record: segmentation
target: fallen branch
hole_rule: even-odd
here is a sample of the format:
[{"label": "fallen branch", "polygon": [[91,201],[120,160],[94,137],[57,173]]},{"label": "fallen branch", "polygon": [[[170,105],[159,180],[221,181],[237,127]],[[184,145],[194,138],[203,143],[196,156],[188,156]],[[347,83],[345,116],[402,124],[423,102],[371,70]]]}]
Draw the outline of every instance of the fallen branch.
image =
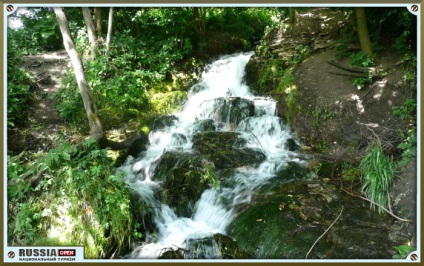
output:
[{"label": "fallen branch", "polygon": [[414,223],[414,221],[402,218],[401,218],[397,216],[393,213],[382,206],[366,198],[361,196],[355,195],[343,189],[341,189],[341,190],[354,197],[357,197],[367,201],[371,203],[376,205],[385,211],[393,217],[401,221]]},{"label": "fallen branch", "polygon": [[352,73],[345,73],[337,72],[329,71],[330,74],[338,75],[343,76],[359,77],[367,78],[365,77],[367,77],[366,73],[362,73],[362,74],[356,72]]},{"label": "fallen branch", "polygon": [[30,185],[34,185],[40,178],[44,173],[45,171],[45,169],[41,169],[36,175],[29,180],[29,182],[32,184]]},{"label": "fallen branch", "polygon": [[305,257],[306,260],[309,254],[312,250],[316,244],[329,230],[337,221],[340,217],[343,211],[344,207],[342,206],[340,213],[338,216],[333,222],[325,231],[314,243],[309,250]]},{"label": "fallen branch", "polygon": [[261,143],[254,133],[250,130],[249,129],[250,132],[256,139],[260,145],[262,147],[263,147]]},{"label": "fallen branch", "polygon": [[51,77],[50,76],[49,74],[48,76],[46,76],[37,80],[35,83],[38,83],[43,81]]},{"label": "fallen branch", "polygon": [[340,69],[342,69],[351,72],[361,73],[363,74],[368,72],[368,69],[363,67],[349,66],[344,66],[332,60],[331,60],[327,62],[327,63],[336,67]]}]

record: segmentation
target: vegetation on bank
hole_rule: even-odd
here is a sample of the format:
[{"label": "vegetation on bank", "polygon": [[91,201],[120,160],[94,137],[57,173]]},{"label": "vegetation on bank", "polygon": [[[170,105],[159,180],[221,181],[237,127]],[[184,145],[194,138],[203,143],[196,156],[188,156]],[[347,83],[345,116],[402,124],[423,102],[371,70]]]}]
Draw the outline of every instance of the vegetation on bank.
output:
[{"label": "vegetation on bank", "polygon": [[[336,49],[338,58],[347,58],[350,62],[350,66],[354,69],[370,69],[378,66],[379,58],[383,51],[394,50],[401,59],[398,63],[403,67],[401,90],[406,99],[400,106],[393,106],[392,115],[404,121],[405,129],[395,133],[400,136],[391,143],[387,143],[377,135],[373,135],[372,140],[364,148],[365,153],[361,159],[354,163],[344,163],[339,168],[343,181],[358,185],[362,189],[358,192],[364,194],[366,198],[372,201],[371,206],[375,208],[377,203],[379,213],[383,212],[382,207],[390,209],[389,197],[393,189],[393,180],[397,171],[416,158],[416,75],[416,18],[406,8],[365,8],[366,18],[370,43],[370,50],[366,51],[357,47],[362,41],[356,14],[358,10],[354,8],[336,9],[343,12],[344,16],[343,27],[339,30],[338,35],[332,46]],[[280,30],[285,29],[287,39],[293,38],[292,52],[288,53],[272,47],[270,42],[264,42],[256,48],[260,61],[258,68],[256,90],[259,94],[268,94],[283,102],[285,107],[284,114],[289,122],[294,115],[302,112],[309,116],[314,130],[319,130],[321,121],[333,120],[336,114],[318,106],[311,111],[302,110],[295,78],[293,76],[293,70],[313,53],[312,49],[314,45],[307,45],[297,41],[296,36],[301,39],[298,29],[294,28],[293,19],[282,22]],[[377,78],[383,78],[387,73],[381,72],[376,75],[371,72],[365,71],[362,77],[352,77],[352,84],[359,88],[369,85]],[[313,143],[317,153],[328,153],[329,143]],[[298,26],[302,27],[300,16]],[[289,47],[292,43],[288,42],[285,46]],[[325,10],[317,14],[324,15]],[[339,166],[332,165],[333,170]],[[388,147],[396,147],[389,151]],[[360,150],[355,145],[354,150]]]}]

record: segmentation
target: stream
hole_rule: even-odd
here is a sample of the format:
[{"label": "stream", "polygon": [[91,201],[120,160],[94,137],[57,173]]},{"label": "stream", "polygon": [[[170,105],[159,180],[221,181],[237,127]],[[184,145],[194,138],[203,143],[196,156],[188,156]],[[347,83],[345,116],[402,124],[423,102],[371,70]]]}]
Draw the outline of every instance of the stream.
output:
[{"label": "stream", "polygon": [[[328,225],[339,214],[340,205],[346,201],[328,185],[317,183],[294,185],[293,180],[302,179],[311,179],[311,173],[306,163],[299,159],[295,150],[290,148],[289,142],[299,145],[293,138],[287,125],[277,116],[276,103],[272,98],[255,96],[244,82],[245,68],[253,52],[223,56],[206,67],[199,82],[190,88],[188,99],[180,112],[173,115],[165,126],[150,131],[148,148],[136,158],[130,156],[119,169],[127,173],[126,181],[139,195],[144,204],[150,207],[149,211],[156,228],[155,232],[148,232],[145,242],[134,248],[127,258],[134,259],[152,259],[162,257],[166,251],[181,251],[183,259],[213,259],[226,258],[222,252],[222,243],[216,242],[216,236],[247,235],[251,232],[250,238],[263,238],[273,232],[260,227],[268,226],[265,222],[275,219],[283,233],[295,243],[300,233],[306,232],[310,238],[298,240],[306,242],[299,253],[304,255],[311,245],[321,234],[326,227],[317,225],[316,220]],[[163,180],[164,172],[175,182],[176,174],[175,167],[184,166],[186,161],[197,163],[197,168],[188,164],[187,169],[200,169],[207,163],[212,166],[220,185],[216,187],[209,183],[198,197],[187,201],[187,206],[180,207],[180,202],[185,202],[181,192],[177,193],[178,200],[170,205],[165,203],[170,200],[162,194],[163,186],[170,181]],[[264,243],[254,248],[241,239],[237,239],[239,246],[250,251],[250,257],[276,257],[267,253],[275,246],[284,246],[287,241],[267,237],[275,243]],[[253,216],[248,218],[259,230],[232,224],[237,217],[244,213],[249,204],[259,208]],[[346,255],[340,251],[326,255],[333,245],[317,245],[311,256],[320,257],[330,256],[335,257]],[[283,171],[293,166],[302,169],[290,175],[289,186],[280,181]],[[359,218],[353,218],[360,222],[371,215],[375,224],[386,223],[365,208],[367,214]],[[173,172],[167,168],[162,168],[172,154]],[[258,191],[267,196],[267,203],[261,206]],[[263,209],[281,216],[277,218],[268,217],[266,213],[259,214]],[[328,238],[340,247],[338,236],[328,234]],[[231,147],[226,152],[220,151],[219,144]],[[350,204],[356,210],[364,210],[361,204]],[[362,224],[360,230],[366,230],[373,225]],[[209,157],[198,151],[205,151],[206,147]],[[187,177],[194,170],[184,172]],[[204,144],[205,139],[215,141]],[[342,231],[349,229],[345,223]],[[273,193],[269,192],[269,187],[273,187]],[[230,138],[234,141],[223,143]],[[294,258],[299,256],[291,251]],[[379,256],[378,252],[372,255]]]}]

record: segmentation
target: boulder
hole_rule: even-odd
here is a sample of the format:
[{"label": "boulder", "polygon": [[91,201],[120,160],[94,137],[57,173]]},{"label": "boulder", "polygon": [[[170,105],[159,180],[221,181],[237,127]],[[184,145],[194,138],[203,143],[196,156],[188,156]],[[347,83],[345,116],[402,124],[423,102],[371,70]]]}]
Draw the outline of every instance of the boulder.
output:
[{"label": "boulder", "polygon": [[[350,197],[340,192],[334,185],[316,180],[299,180],[294,182],[277,184],[272,190],[260,191],[253,198],[252,202],[232,221],[227,230],[228,234],[236,240],[240,247],[256,259],[304,259],[307,253],[309,259],[390,259],[395,252],[393,247],[400,244],[391,240],[387,228],[391,222],[390,217],[380,215],[367,207],[361,199]],[[327,233],[323,234],[335,220],[336,221]],[[314,248],[309,251],[316,241]]]},{"label": "boulder", "polygon": [[163,190],[163,202],[176,210],[177,215],[186,217],[190,217],[192,213],[192,207],[200,198],[203,191],[207,189],[210,184],[208,178],[206,178],[206,169],[214,166],[202,157],[193,154],[171,151],[166,151],[156,163],[156,166],[154,171],[153,180],[161,182]]},{"label": "boulder", "polygon": [[239,133],[233,132],[205,132],[194,135],[193,140],[193,148],[196,153],[206,156],[208,160],[214,163],[217,168],[221,169],[238,167],[248,165],[253,165],[258,164],[267,158],[263,152],[249,148],[236,148],[234,144],[235,144],[239,137]]}]

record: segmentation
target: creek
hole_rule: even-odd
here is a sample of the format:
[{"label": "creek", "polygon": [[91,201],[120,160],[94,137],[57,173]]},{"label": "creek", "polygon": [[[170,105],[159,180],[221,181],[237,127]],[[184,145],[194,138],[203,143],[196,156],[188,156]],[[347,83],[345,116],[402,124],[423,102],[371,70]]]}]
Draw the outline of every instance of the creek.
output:
[{"label": "creek", "polygon": [[[170,116],[150,132],[148,148],[136,158],[130,156],[119,169],[127,173],[126,181],[149,209],[148,215],[154,224],[155,232],[147,232],[146,241],[133,249],[127,258],[136,259],[166,258],[171,252],[171,258],[198,259],[242,258],[303,258],[313,243],[338,214],[342,205],[346,206],[345,214],[332,234],[328,233],[310,256],[314,258],[388,257],[389,242],[383,224],[387,224],[387,219],[375,214],[361,203],[349,201],[330,185],[314,180],[314,175],[307,163],[299,158],[295,147],[300,145],[293,137],[287,124],[277,115],[276,102],[271,98],[255,96],[244,82],[245,67],[253,53],[239,53],[220,58],[206,67],[199,82],[190,88],[188,99],[180,112]],[[373,237],[378,250],[369,252],[370,246],[360,245]],[[375,231],[366,239],[361,239],[365,234],[356,234],[353,227],[360,231]],[[215,187],[209,178],[213,174],[219,181],[219,185]],[[342,239],[344,234],[349,235],[349,242]],[[231,247],[230,255],[223,254]],[[353,254],[348,250],[357,249]]]}]

